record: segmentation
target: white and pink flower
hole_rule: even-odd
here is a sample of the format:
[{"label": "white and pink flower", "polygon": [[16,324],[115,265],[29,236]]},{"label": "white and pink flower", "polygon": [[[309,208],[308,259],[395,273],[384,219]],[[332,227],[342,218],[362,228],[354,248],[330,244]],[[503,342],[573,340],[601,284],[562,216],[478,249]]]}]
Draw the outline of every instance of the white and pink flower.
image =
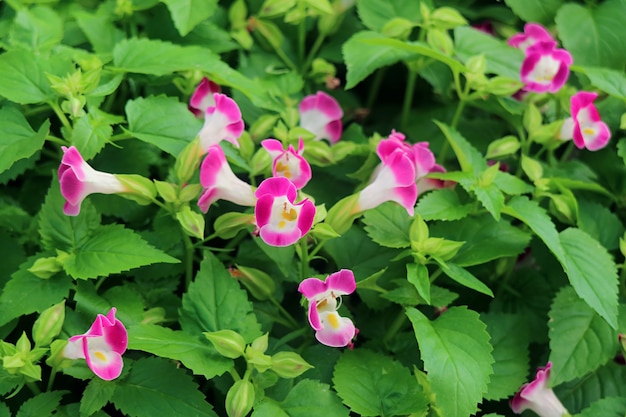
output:
[{"label": "white and pink flower", "polygon": [[570,416],[569,412],[562,404],[553,391],[548,385],[548,381],[550,376],[551,362],[548,362],[546,366],[538,368],[535,379],[532,382],[524,384],[510,401],[509,404],[514,413],[519,414],[528,409],[533,410],[539,417],[561,417]]},{"label": "white and pink flower", "polygon": [[524,33],[519,33],[513,36],[508,40],[508,44],[525,52],[530,47],[540,42],[554,42],[555,40],[545,27],[536,23],[527,23],[524,27]]},{"label": "white and pink flower", "polygon": [[58,175],[61,192],[66,201],[63,209],[65,214],[71,216],[75,216],[79,214],[82,201],[90,194],[96,193],[109,194],[123,193],[131,191],[113,174],[98,171],[92,168],[89,164],[85,162],[79,151],[73,145],[69,148],[63,146],[62,149],[64,153],[61,163],[58,169]]},{"label": "white and pink flower", "polygon": [[189,106],[189,110],[197,117],[204,118],[207,109],[216,105],[214,97],[214,93],[221,93],[221,87],[217,84],[206,77],[203,78],[194,91],[190,99]]},{"label": "white and pink flower", "polygon": [[291,181],[283,177],[271,177],[261,183],[255,193],[257,200],[255,207],[255,217],[261,239],[270,246],[287,246],[296,242],[311,229],[315,215],[316,210],[315,206],[310,200],[306,199],[298,203],[294,203],[297,196],[297,189]]},{"label": "white and pink flower", "polygon": [[244,128],[241,112],[237,104],[232,98],[220,93],[214,93],[212,97],[215,104],[206,108],[204,124],[198,135],[200,142],[202,151],[206,152],[211,146],[217,144],[223,140],[230,142],[237,147],[239,146],[237,140],[243,132]]},{"label": "white and pink flower", "polygon": [[319,90],[316,94],[307,96],[303,98],[299,105],[300,121],[300,126],[309,131],[315,135],[315,140],[327,139],[332,144],[337,142],[340,138],[342,133],[343,127],[342,123],[343,111],[337,101],[329,95]]},{"label": "white and pink flower", "polygon": [[304,143],[300,137],[297,150],[290,144],[286,150],[284,150],[281,142],[275,139],[268,139],[261,142],[261,144],[272,157],[272,175],[275,177],[284,177],[288,179],[295,185],[297,189],[302,189],[312,177],[311,168],[309,164],[302,155],[304,148]]},{"label": "white and pink flower", "polygon": [[357,333],[357,329],[349,318],[341,317],[337,311],[340,305],[337,301],[341,296],[353,293],[356,289],[356,282],[352,270],[343,269],[328,276],[325,281],[315,278],[307,278],[300,283],[298,291],[306,297],[309,303],[308,308],[308,319],[311,326],[316,332],[316,338],[322,344],[333,347],[339,347],[350,346]]},{"label": "white and pink flower", "polygon": [[198,205],[201,210],[206,213],[211,205],[218,200],[226,200],[242,206],[254,206],[256,201],[255,195],[251,185],[240,179],[234,174],[227,161],[224,153],[219,145],[212,145],[208,150],[208,152],[200,167],[200,181],[204,189],[198,201]]},{"label": "white and pink flower", "polygon": [[123,363],[122,354],[126,351],[128,343],[128,334],[124,324],[115,318],[116,309],[112,308],[106,316],[99,313],[87,333],[70,337],[68,343],[64,349],[63,355],[69,359],[85,359],[89,368],[99,377],[105,380],[112,380],[116,378],[121,374],[123,367]]},{"label": "white and pink flower", "polygon": [[570,67],[573,62],[571,54],[566,50],[556,48],[556,42],[552,41],[546,42],[539,42],[529,47],[526,51],[526,56],[522,64],[520,72],[521,76],[521,81],[526,84],[523,90],[541,93],[542,92],[548,92],[555,93],[565,84],[569,76],[570,71]]},{"label": "white and pink flower", "polygon": [[580,149],[585,148],[591,151],[602,149],[607,145],[611,137],[611,133],[606,123],[602,121],[598,111],[593,103],[598,94],[591,92],[581,91],[571,97],[571,113],[573,122],[572,137],[575,145]]}]

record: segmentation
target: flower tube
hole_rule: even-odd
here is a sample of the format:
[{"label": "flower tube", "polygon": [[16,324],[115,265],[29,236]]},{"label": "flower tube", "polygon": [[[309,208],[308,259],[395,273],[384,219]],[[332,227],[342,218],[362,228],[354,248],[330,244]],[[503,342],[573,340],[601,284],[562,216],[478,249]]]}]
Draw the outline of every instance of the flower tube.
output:
[{"label": "flower tube", "polygon": [[333,97],[319,90],[316,94],[307,96],[303,98],[299,105],[300,121],[300,126],[309,131],[315,135],[315,140],[328,139],[332,145],[340,139],[343,128],[342,122],[343,112],[337,101]]},{"label": "flower tube", "polygon": [[198,135],[200,141],[201,149],[205,152],[213,145],[217,144],[224,139],[230,142],[238,148],[238,139],[244,131],[244,124],[240,110],[237,104],[232,98],[220,93],[214,93],[213,98],[215,105],[207,108],[205,112],[205,117],[204,124]]},{"label": "flower tube", "polygon": [[272,158],[272,175],[275,177],[284,177],[288,179],[299,189],[303,188],[312,177],[311,168],[307,161],[301,156],[304,149],[304,143],[300,137],[297,151],[292,145],[288,146],[287,150],[284,150],[281,142],[275,139],[268,139],[261,142],[261,144],[268,152]]},{"label": "flower tube", "polygon": [[541,417],[561,417],[570,416],[570,414],[557,397],[552,389],[548,387],[548,381],[550,376],[551,362],[548,362],[546,366],[538,368],[534,381],[524,384],[510,401],[510,406],[514,413],[520,414],[525,410],[529,409],[533,411]]},{"label": "flower tube", "polygon": [[204,77],[194,91],[190,99],[189,105],[189,109],[195,116],[204,118],[207,109],[216,105],[214,97],[214,93],[221,93],[221,87],[217,84],[206,77]]}]

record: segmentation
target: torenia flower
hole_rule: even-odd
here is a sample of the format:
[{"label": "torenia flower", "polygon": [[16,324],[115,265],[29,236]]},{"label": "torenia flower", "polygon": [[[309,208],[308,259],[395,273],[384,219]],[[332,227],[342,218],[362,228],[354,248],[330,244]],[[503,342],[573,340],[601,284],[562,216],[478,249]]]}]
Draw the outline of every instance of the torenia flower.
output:
[{"label": "torenia flower", "polygon": [[527,23],[524,27],[524,33],[519,33],[511,37],[508,41],[509,45],[522,50],[525,51],[530,47],[540,42],[553,42],[555,41],[551,34],[542,25],[535,23]]},{"label": "torenia flower", "polygon": [[216,105],[214,97],[214,93],[221,93],[221,87],[217,84],[206,77],[204,77],[198,85],[190,98],[189,109],[197,117],[201,117],[203,118],[207,109]]},{"label": "torenia flower", "polygon": [[565,84],[569,76],[570,66],[573,61],[571,54],[565,50],[556,48],[556,42],[540,42],[529,47],[526,51],[526,56],[521,67],[521,81],[526,84],[524,88],[526,91],[555,93]]},{"label": "torenia flower", "polygon": [[310,164],[303,158],[302,153],[305,147],[300,137],[297,150],[290,144],[286,150],[284,150],[281,142],[275,139],[268,139],[261,142],[261,144],[268,152],[272,158],[272,175],[275,177],[284,177],[288,179],[295,185],[296,189],[300,189],[304,187],[312,177]]},{"label": "torenia flower", "polygon": [[514,413],[520,414],[525,410],[529,409],[535,412],[539,417],[561,417],[570,416],[567,410],[556,396],[553,390],[547,386],[550,375],[551,363],[549,361],[545,367],[539,367],[534,381],[524,384],[516,394],[510,401],[510,406]]},{"label": "torenia flower", "polygon": [[130,190],[113,174],[98,171],[92,168],[89,164],[85,162],[79,151],[73,146],[69,148],[63,146],[62,149],[64,153],[61,163],[58,169],[58,175],[61,192],[66,201],[63,210],[66,215],[75,216],[79,214],[82,201],[90,194],[95,193],[112,194],[130,192]]},{"label": "torenia flower", "polygon": [[315,134],[315,140],[327,139],[332,144],[337,142],[340,138],[342,133],[343,127],[341,119],[343,116],[343,112],[337,101],[333,97],[319,90],[316,94],[307,96],[303,98],[299,105],[300,121],[300,126],[314,134]]},{"label": "torenia flower", "polygon": [[198,135],[199,136],[202,150],[206,152],[211,146],[216,144],[223,140],[231,142],[234,146],[238,147],[238,139],[244,131],[244,124],[239,107],[233,99],[221,93],[213,93],[213,99],[216,105],[206,108],[204,124]]},{"label": "torenia flower", "polygon": [[73,336],[69,339],[68,343],[65,348],[63,354],[67,359],[85,359],[90,369],[99,377],[105,380],[112,380],[118,377],[121,373],[123,366],[122,354],[126,351],[128,340],[128,334],[126,329],[122,323],[115,318],[116,309],[112,308],[106,316],[98,314],[95,320],[89,329],[85,334]]},{"label": "torenia flower", "polygon": [[306,199],[294,205],[297,194],[297,189],[291,181],[283,177],[271,177],[261,183],[255,193],[258,199],[255,208],[255,216],[261,239],[271,246],[287,246],[296,242],[309,231],[313,223],[316,210],[314,205],[310,200]]},{"label": "torenia flower", "polygon": [[308,315],[309,323],[316,332],[316,337],[318,341],[325,345],[333,347],[340,347],[349,346],[358,332],[350,318],[341,317],[337,311],[339,307],[337,299],[343,295],[348,295],[355,291],[356,283],[352,270],[343,269],[328,276],[325,281],[315,278],[308,278],[301,282],[297,290],[308,299]]},{"label": "torenia flower", "polygon": [[581,91],[571,97],[571,111],[573,122],[572,136],[574,143],[579,149],[586,148],[592,151],[598,150],[606,146],[610,139],[611,133],[607,125],[601,119],[597,109],[593,103],[597,96],[597,93]]},{"label": "torenia flower", "polygon": [[227,161],[223,151],[219,145],[214,145],[209,148],[208,153],[202,163],[200,169],[200,181],[204,189],[198,201],[198,205],[201,210],[206,213],[211,205],[216,201],[221,199],[230,201],[239,205],[248,206],[254,206],[256,201],[255,195],[251,185],[238,178],[231,169]]}]

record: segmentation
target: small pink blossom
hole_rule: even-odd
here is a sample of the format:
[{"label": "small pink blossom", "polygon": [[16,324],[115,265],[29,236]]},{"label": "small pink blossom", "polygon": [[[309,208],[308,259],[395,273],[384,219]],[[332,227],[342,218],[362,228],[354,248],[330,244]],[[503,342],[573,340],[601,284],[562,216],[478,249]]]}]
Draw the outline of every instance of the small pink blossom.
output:
[{"label": "small pink blossom", "polygon": [[492,21],[488,20],[484,20],[484,21],[472,25],[473,28],[478,30],[489,35],[493,36],[495,35],[494,28]]},{"label": "small pink blossom", "polygon": [[236,204],[246,206],[254,206],[256,201],[255,195],[251,185],[238,178],[232,171],[223,151],[219,145],[214,145],[208,148],[208,152],[200,167],[200,181],[204,189],[198,201],[198,205],[201,210],[206,213],[211,205],[216,201],[220,199],[230,201]]},{"label": "small pink blossom", "polygon": [[510,406],[514,413],[520,414],[525,410],[529,409],[535,412],[539,417],[559,417],[570,416],[567,410],[556,396],[554,392],[548,385],[548,381],[550,376],[551,362],[548,362],[545,367],[539,367],[534,381],[524,384],[516,394],[510,401]]},{"label": "small pink blossom", "polygon": [[64,350],[63,355],[69,359],[85,359],[90,369],[99,377],[105,380],[112,380],[118,377],[121,373],[123,366],[122,354],[126,351],[128,340],[128,334],[126,329],[122,323],[115,318],[116,309],[112,307],[107,315],[98,314],[95,320],[89,329],[85,334],[73,336],[71,336]]},{"label": "small pink blossom", "polygon": [[309,164],[302,155],[304,148],[304,143],[300,137],[297,150],[290,144],[286,150],[284,150],[281,142],[275,139],[268,139],[261,142],[261,144],[272,157],[272,175],[275,177],[284,177],[288,179],[299,189],[303,188],[312,177],[311,168]]},{"label": "small pink blossom", "polygon": [[203,78],[196,88],[190,99],[189,106],[189,110],[197,117],[201,117],[203,118],[207,109],[216,105],[214,97],[214,93],[221,93],[221,87],[217,84],[206,77]]},{"label": "small pink blossom", "polygon": [[315,205],[308,199],[294,204],[297,194],[297,189],[291,181],[283,177],[272,177],[263,181],[259,186],[255,194],[258,199],[255,208],[255,216],[261,239],[270,246],[287,246],[296,242],[311,229],[316,211]]},{"label": "small pink blossom", "polygon": [[329,95],[319,90],[316,94],[304,97],[299,106],[300,120],[300,126],[309,131],[315,135],[315,140],[327,139],[332,144],[337,142],[340,138],[342,133],[343,127],[342,123],[343,111],[337,101]]},{"label": "small pink blossom", "polygon": [[89,164],[85,162],[79,151],[73,145],[69,148],[63,146],[62,149],[64,153],[61,163],[58,169],[58,175],[61,192],[66,201],[63,209],[65,214],[71,216],[75,216],[79,214],[82,201],[90,194],[95,193],[109,194],[122,193],[130,191],[120,181],[114,174],[107,173],[95,170]]},{"label": "small pink blossom", "polygon": [[540,92],[548,92],[555,93],[565,84],[569,76],[570,71],[570,67],[573,61],[571,54],[565,50],[556,48],[556,42],[540,42],[529,47],[526,51],[526,56],[521,67],[521,80],[525,85],[524,89],[527,91]]},{"label": "small pink blossom", "polygon": [[554,42],[555,40],[549,32],[542,25],[535,23],[527,23],[524,28],[524,33],[519,33],[513,36],[508,40],[508,44],[525,52],[530,47],[540,42]]},{"label": "small pink blossom", "polygon": [[325,281],[315,278],[307,278],[300,283],[298,291],[306,297],[309,303],[308,308],[308,315],[309,323],[316,332],[316,338],[322,344],[333,347],[340,347],[349,346],[358,332],[350,318],[341,317],[336,310],[340,307],[337,301],[340,296],[350,294],[356,290],[356,282],[352,270],[343,269],[328,276]]},{"label": "small pink blossom", "polygon": [[607,145],[611,137],[611,133],[606,123],[602,121],[597,109],[593,103],[597,97],[597,93],[581,91],[571,97],[571,111],[573,123],[572,136],[574,143],[579,149],[586,148],[591,151],[602,149]]},{"label": "small pink blossom", "polygon": [[234,146],[239,147],[237,139],[243,134],[244,124],[240,110],[237,104],[232,98],[220,93],[214,93],[213,98],[215,105],[206,107],[204,124],[198,135],[200,139],[201,149],[205,152],[213,145],[217,144],[223,140],[231,142]]}]

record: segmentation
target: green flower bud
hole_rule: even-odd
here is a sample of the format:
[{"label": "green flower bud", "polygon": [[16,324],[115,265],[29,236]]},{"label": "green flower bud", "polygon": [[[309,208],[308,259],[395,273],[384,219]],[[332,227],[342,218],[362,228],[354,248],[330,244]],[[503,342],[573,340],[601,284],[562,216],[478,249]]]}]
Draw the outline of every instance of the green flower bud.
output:
[{"label": "green flower bud", "polygon": [[275,282],[269,275],[262,271],[254,268],[241,266],[242,265],[236,265],[236,269],[230,269],[230,274],[244,285],[252,295],[255,298],[259,300],[266,300],[271,297],[275,289]]},{"label": "green flower bud", "polygon": [[296,6],[296,0],[266,0],[261,7],[258,16],[261,17],[274,17],[279,16],[284,14],[292,8]]},{"label": "green flower bud", "polygon": [[174,184],[158,180],[154,180],[154,184],[159,196],[163,198],[164,201],[172,203],[178,200],[177,191],[177,186]]},{"label": "green flower bud", "polygon": [[523,116],[523,124],[525,128],[531,135],[533,131],[539,128],[542,124],[542,116],[540,112],[536,106],[532,103],[530,103]]},{"label": "green flower bud", "polygon": [[298,377],[309,369],[314,367],[304,360],[301,356],[294,352],[280,352],[272,356],[272,365],[271,370],[281,377],[290,379]]},{"label": "green flower bud", "polygon": [[498,96],[509,96],[513,94],[519,90],[523,87],[523,83],[516,80],[505,77],[499,76],[495,76],[497,77],[490,78],[487,83],[483,88],[483,91]]},{"label": "green flower bud", "polygon": [[50,344],[54,338],[60,334],[65,318],[65,299],[63,301],[43,311],[33,325],[32,334],[36,346],[46,346]]},{"label": "green flower bud", "polygon": [[341,237],[329,224],[325,223],[319,223],[314,225],[310,232],[310,233],[315,239],[319,241],[323,241],[334,238]]},{"label": "green flower bud", "polygon": [[525,155],[522,155],[521,163],[522,169],[527,176],[533,181],[539,180],[543,175],[543,168],[540,162]]},{"label": "green flower bud", "polygon": [[123,184],[127,191],[118,195],[134,201],[141,205],[148,205],[154,200],[157,194],[157,190],[154,184],[150,179],[134,174],[115,174],[115,177]]},{"label": "green flower bud", "polygon": [[455,27],[467,25],[468,23],[466,19],[455,9],[450,7],[441,7],[433,11],[430,16],[431,23],[439,28],[447,30],[448,29],[454,29]]},{"label": "green flower bud", "polygon": [[67,344],[67,340],[56,339],[52,342],[50,346],[50,354],[46,360],[46,364],[57,371],[71,366],[74,360],[68,359],[63,355],[64,350]]},{"label": "green flower bud", "polygon": [[259,34],[261,38],[268,42],[274,49],[281,49],[284,40],[284,36],[280,30],[278,26],[271,22],[264,20],[251,18],[251,24],[253,28],[255,33]]},{"label": "green flower bud", "polygon": [[347,232],[356,218],[358,218],[361,214],[358,207],[358,194],[353,194],[338,201],[334,206],[329,209],[326,217],[324,223],[328,224],[337,234],[341,235]]},{"label": "green flower bud", "polygon": [[214,228],[215,234],[224,239],[228,239],[232,238],[242,230],[246,230],[255,224],[255,219],[254,214],[239,213],[233,212],[229,212],[218,217],[215,221],[213,226]]},{"label": "green flower bud", "polygon": [[265,353],[268,347],[268,343],[269,339],[268,338],[269,334],[265,333],[254,340],[251,345],[251,348],[261,353]]},{"label": "green flower bud", "polygon": [[279,116],[274,114],[265,114],[257,118],[257,119],[251,126],[249,130],[252,138],[255,141],[266,138],[275,126],[279,119]]},{"label": "green flower bud", "polygon": [[199,168],[203,153],[199,137],[196,137],[193,141],[188,144],[180,153],[177,157],[175,164],[175,171],[178,178],[181,183],[187,183],[193,176]]},{"label": "green flower bud", "polygon": [[258,350],[253,348],[252,346],[247,346],[245,353],[245,357],[248,364],[253,366],[258,372],[262,373],[266,371],[271,368],[272,364],[272,358],[269,356]]},{"label": "green flower bud", "polygon": [[499,168],[500,164],[496,163],[485,170],[481,175],[478,181],[478,186],[484,188],[490,186],[493,182],[499,172]]},{"label": "green flower bud", "polygon": [[465,64],[468,69],[468,72],[475,74],[484,74],[486,70],[487,66],[487,62],[484,54],[479,54],[481,55],[476,55],[471,57],[467,60]]},{"label": "green flower bud", "polygon": [[413,221],[410,226],[409,231],[409,236],[411,243],[412,248],[415,250],[415,245],[425,241],[425,240],[429,238],[429,231],[428,226],[419,214],[416,214]]},{"label": "green flower bud", "polygon": [[205,221],[203,216],[199,213],[192,211],[188,205],[184,205],[176,214],[176,218],[181,225],[186,234],[200,239],[204,238]]},{"label": "green flower bud", "polygon": [[486,158],[489,159],[513,154],[517,152],[520,148],[520,143],[517,137],[509,135],[502,138],[495,140],[489,144],[487,151]]},{"label": "green flower bud", "polygon": [[403,40],[407,40],[416,24],[404,18],[399,17],[395,17],[388,21],[383,27],[381,33],[389,37]]},{"label": "green flower bud", "polygon": [[205,337],[210,341],[218,352],[223,356],[228,358],[235,359],[243,355],[245,351],[245,341],[241,335],[232,330],[225,329],[213,332],[204,332]]},{"label": "green flower bud", "polygon": [[28,267],[28,271],[42,279],[48,279],[54,275],[58,272],[62,270],[62,265],[56,257],[38,258],[29,269]]},{"label": "green flower bud", "polygon": [[451,37],[447,31],[440,29],[434,28],[428,30],[426,38],[427,43],[435,50],[441,52],[446,55],[451,55],[454,50],[454,45]]},{"label": "green flower bud", "polygon": [[188,184],[182,186],[179,191],[178,196],[178,201],[183,202],[183,203],[188,202],[197,198],[201,192],[203,188],[201,184]]},{"label": "green flower bud", "polygon": [[239,380],[234,383],[227,393],[225,402],[227,415],[230,417],[245,417],[250,411],[254,403],[255,395],[255,390],[253,384],[247,380]]}]

